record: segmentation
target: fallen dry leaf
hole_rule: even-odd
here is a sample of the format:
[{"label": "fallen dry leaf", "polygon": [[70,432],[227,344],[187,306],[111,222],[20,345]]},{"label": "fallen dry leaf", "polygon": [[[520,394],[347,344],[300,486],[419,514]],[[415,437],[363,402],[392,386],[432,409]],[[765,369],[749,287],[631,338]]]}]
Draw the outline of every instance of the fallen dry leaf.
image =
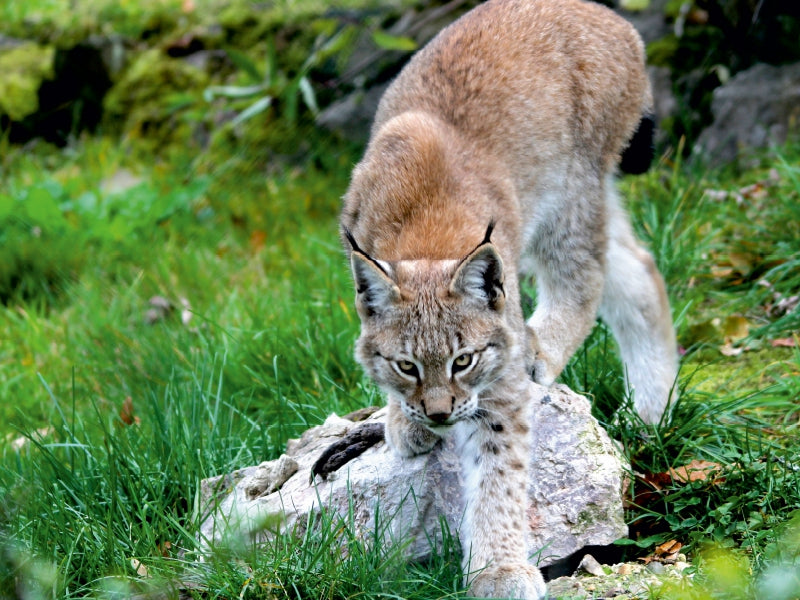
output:
[{"label": "fallen dry leaf", "polygon": [[666,560],[672,559],[676,558],[683,545],[676,540],[670,540],[656,547],[655,552],[656,555]]},{"label": "fallen dry leaf", "polygon": [[777,293],[775,295],[775,304],[769,308],[768,312],[771,316],[776,317],[789,313],[796,309],[800,303],[800,295],[795,295],[788,297],[784,297]]},{"label": "fallen dry leaf", "polygon": [[672,539],[658,546],[654,549],[653,553],[647,556],[638,558],[645,564],[648,564],[652,562],[659,562],[669,564],[675,563],[679,558],[679,554],[682,547],[682,543]]},{"label": "fallen dry leaf", "polygon": [[[18,451],[27,445],[30,440],[28,436],[20,436],[16,437],[12,434],[6,435],[6,440],[14,450]],[[35,429],[31,434],[31,437],[38,441],[42,441],[45,437],[54,433],[54,429],[50,427]]]},{"label": "fallen dry leaf", "polygon": [[120,421],[126,425],[137,425],[141,424],[141,419],[134,414],[134,409],[132,397],[128,396],[124,401],[119,413]]},{"label": "fallen dry leaf", "polygon": [[675,468],[668,471],[673,481],[677,481],[683,483],[687,483],[691,481],[706,481],[710,479],[713,485],[718,485],[724,482],[724,478],[715,476],[723,471],[723,467],[718,463],[702,460],[695,460],[686,465]]},{"label": "fallen dry leaf", "polygon": [[250,249],[253,254],[257,254],[265,245],[267,238],[267,233],[261,230],[254,230],[251,234],[249,240]]},{"label": "fallen dry leaf", "polygon": [[745,198],[757,200],[765,198],[768,194],[767,189],[767,181],[762,181],[743,187],[738,190],[738,194]]},{"label": "fallen dry leaf", "polygon": [[719,350],[722,355],[730,357],[734,357],[738,356],[744,352],[744,347],[735,347],[729,342],[719,347]]},{"label": "fallen dry leaf", "polygon": [[777,338],[770,341],[770,345],[774,347],[797,347],[797,338],[788,337],[786,338]]},{"label": "fallen dry leaf", "polygon": [[146,324],[151,325],[167,317],[174,308],[172,304],[168,299],[161,296],[153,296],[147,301],[150,307],[146,312],[144,318]]},{"label": "fallen dry leaf", "polygon": [[[669,469],[665,472],[655,473],[634,473],[634,484],[631,498],[627,493],[624,502],[626,507],[636,506],[641,507],[646,507],[663,499],[672,488],[696,481],[703,481],[712,486],[718,486],[726,481],[723,475],[724,467],[717,463],[696,459],[685,465]],[[630,491],[630,486],[626,484],[625,489]]]},{"label": "fallen dry leaf", "polygon": [[137,559],[131,557],[130,562],[131,566],[136,572],[140,577],[147,578],[149,577],[149,573],[147,567]]},{"label": "fallen dry leaf", "polygon": [[721,331],[725,340],[728,341],[734,341],[742,339],[749,335],[750,327],[749,321],[744,317],[737,315],[732,315],[725,318],[721,324]]}]

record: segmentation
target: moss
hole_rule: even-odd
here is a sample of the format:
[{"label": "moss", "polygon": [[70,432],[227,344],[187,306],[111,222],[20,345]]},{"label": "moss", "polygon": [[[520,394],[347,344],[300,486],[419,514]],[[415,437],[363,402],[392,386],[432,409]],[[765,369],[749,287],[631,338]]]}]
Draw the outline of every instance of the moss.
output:
[{"label": "moss", "polygon": [[695,391],[722,396],[722,395],[743,396],[750,392],[766,388],[777,383],[786,372],[786,365],[793,357],[793,348],[774,348],[744,351],[739,356],[722,358],[717,349],[710,347],[692,354],[692,358],[683,362],[682,369],[683,374],[692,374],[690,386]]},{"label": "moss", "polygon": [[180,59],[171,58],[158,49],[150,49],[138,55],[109,92],[104,103],[106,124],[113,129],[121,126],[124,133],[133,138],[143,138],[155,148],[163,148],[168,144],[191,142],[200,124],[195,118],[188,118],[190,108],[202,99],[202,92],[210,83],[208,75],[202,70]]},{"label": "moss", "polygon": [[42,81],[52,78],[54,74],[53,66],[54,48],[29,43],[0,52],[0,111],[8,116],[11,121],[19,121],[36,112],[39,108],[38,91]]}]

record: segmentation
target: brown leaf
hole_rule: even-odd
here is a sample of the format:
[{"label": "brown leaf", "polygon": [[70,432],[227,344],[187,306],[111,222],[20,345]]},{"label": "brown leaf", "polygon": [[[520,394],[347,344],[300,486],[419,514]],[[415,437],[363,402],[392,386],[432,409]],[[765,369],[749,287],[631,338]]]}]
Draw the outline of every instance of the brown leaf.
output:
[{"label": "brown leaf", "polygon": [[655,548],[654,553],[657,556],[667,556],[672,554],[676,554],[682,547],[682,543],[678,542],[679,541],[673,539],[666,542],[660,545]]},{"label": "brown leaf", "polygon": [[782,295],[775,293],[775,303],[767,309],[768,314],[774,317],[778,317],[793,311],[797,308],[800,303],[800,295],[795,295],[787,297],[783,297]]},{"label": "brown leaf", "polygon": [[746,275],[752,272],[759,259],[757,255],[747,252],[737,251],[733,251],[727,254],[728,263],[739,273],[743,275]]},{"label": "brown leaf", "polygon": [[[658,473],[635,473],[632,497],[625,497],[624,502],[626,507],[636,506],[646,507],[662,499],[673,487],[695,481],[705,481],[714,486],[721,485],[726,479],[721,475],[723,471],[722,465],[713,462],[700,460],[693,460],[689,464]],[[629,485],[624,489],[630,489]]]},{"label": "brown leaf", "polygon": [[786,338],[777,338],[770,341],[770,345],[774,347],[797,347],[797,338],[788,337]]},{"label": "brown leaf", "polygon": [[134,414],[134,408],[131,396],[128,396],[124,401],[119,413],[119,417],[122,423],[129,426],[132,425],[139,425],[141,422],[140,418]]},{"label": "brown leaf", "polygon": [[266,232],[259,230],[254,230],[251,234],[249,239],[249,243],[251,251],[254,254],[258,253],[264,246],[266,242],[267,236]]},{"label": "brown leaf", "polygon": [[724,478],[710,477],[715,476],[718,472],[722,472],[723,468],[720,464],[709,461],[695,459],[688,464],[668,471],[673,481],[684,483],[692,481],[705,481],[711,479],[712,485],[718,485],[724,482]]},{"label": "brown leaf", "polygon": [[761,181],[741,188],[737,191],[742,197],[757,200],[765,198],[767,196],[766,181]]},{"label": "brown leaf", "polygon": [[723,336],[726,341],[734,341],[742,339],[749,335],[749,321],[744,317],[737,315],[732,315],[727,317],[722,321],[721,328]]},{"label": "brown leaf", "polygon": [[654,549],[653,553],[645,557],[638,558],[645,564],[653,562],[670,563],[674,563],[678,558],[679,553],[682,548],[682,543],[672,539],[658,546]]}]

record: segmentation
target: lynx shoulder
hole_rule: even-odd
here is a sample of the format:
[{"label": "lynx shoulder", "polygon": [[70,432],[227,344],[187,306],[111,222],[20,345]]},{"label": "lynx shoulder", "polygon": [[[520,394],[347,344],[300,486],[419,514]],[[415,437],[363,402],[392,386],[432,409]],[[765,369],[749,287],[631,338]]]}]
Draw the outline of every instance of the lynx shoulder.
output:
[{"label": "lynx shoulder", "polygon": [[[614,190],[613,177],[623,155],[639,171],[644,163],[635,132],[652,105],[640,38],[629,24],[604,7],[580,0],[489,0],[446,28],[408,63],[381,100],[366,153],[354,170],[341,217],[343,240],[351,259],[361,331],[356,350],[358,361],[386,393],[390,414],[386,437],[396,450],[407,455],[428,451],[442,435],[455,435],[462,452],[467,508],[463,537],[466,572],[473,594],[495,597],[540,598],[545,591],[538,571],[527,564],[523,531],[529,443],[529,379],[550,386],[601,315],[618,340],[635,404],[645,422],[657,422],[669,401],[677,369],[674,335],[663,282],[650,255],[637,243]],[[537,307],[526,323],[520,307],[519,278],[531,275],[537,280]]]}]

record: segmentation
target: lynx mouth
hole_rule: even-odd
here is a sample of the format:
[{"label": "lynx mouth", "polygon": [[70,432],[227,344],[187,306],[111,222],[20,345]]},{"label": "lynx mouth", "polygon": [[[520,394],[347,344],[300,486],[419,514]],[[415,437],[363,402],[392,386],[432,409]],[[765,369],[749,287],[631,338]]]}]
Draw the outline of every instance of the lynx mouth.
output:
[{"label": "lynx mouth", "polygon": [[450,422],[441,424],[426,422],[425,426],[437,435],[441,437],[444,437],[448,435],[452,432],[459,421],[455,420]]}]

